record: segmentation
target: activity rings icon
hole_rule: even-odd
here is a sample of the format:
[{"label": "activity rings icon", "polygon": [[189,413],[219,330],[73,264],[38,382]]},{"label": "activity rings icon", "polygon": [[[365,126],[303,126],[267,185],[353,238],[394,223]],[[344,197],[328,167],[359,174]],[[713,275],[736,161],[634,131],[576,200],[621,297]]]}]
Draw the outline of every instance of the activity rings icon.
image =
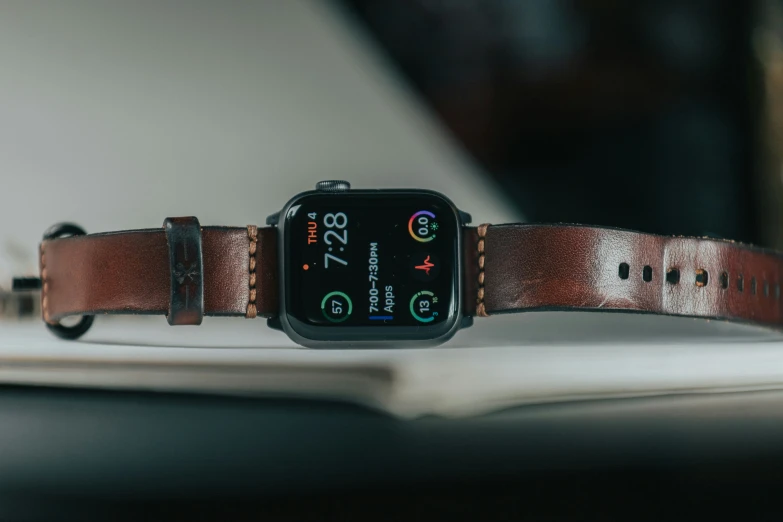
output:
[{"label": "activity rings icon", "polygon": [[437,222],[435,221],[436,217],[434,213],[425,210],[421,210],[413,214],[408,223],[408,229],[411,237],[417,241],[424,243],[431,241],[436,237],[435,232],[439,226]]}]

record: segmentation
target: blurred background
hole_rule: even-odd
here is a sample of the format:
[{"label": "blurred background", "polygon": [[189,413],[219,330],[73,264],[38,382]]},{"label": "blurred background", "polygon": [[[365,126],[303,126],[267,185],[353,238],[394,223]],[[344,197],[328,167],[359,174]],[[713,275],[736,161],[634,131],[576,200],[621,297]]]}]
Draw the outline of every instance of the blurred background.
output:
[{"label": "blurred background", "polygon": [[357,186],[413,186],[444,191],[479,221],[561,221],[616,226],[663,234],[711,235],[783,249],[783,184],[781,177],[783,118],[783,15],[780,0],[643,0],[632,2],[597,0],[353,0],[105,2],[94,0],[0,2],[0,175],[2,182],[0,276],[35,271],[35,247],[43,230],[56,221],[73,220],[91,231],[158,226],[167,215],[198,215],[204,224],[258,224],[288,198],[323,178],[347,178]]},{"label": "blurred background", "polygon": [[562,221],[608,225],[664,234],[709,235],[780,247],[781,170],[780,165],[781,17],[779,1],[691,0],[645,0],[630,2],[603,0],[375,1],[345,0],[347,8],[372,35],[397,68],[513,205],[533,221]]}]

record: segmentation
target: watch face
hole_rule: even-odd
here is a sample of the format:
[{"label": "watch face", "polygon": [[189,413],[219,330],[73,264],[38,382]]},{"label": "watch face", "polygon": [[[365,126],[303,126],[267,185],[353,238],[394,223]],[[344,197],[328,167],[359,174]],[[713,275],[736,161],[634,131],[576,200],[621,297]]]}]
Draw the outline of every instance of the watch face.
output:
[{"label": "watch face", "polygon": [[393,340],[398,332],[406,338],[431,339],[450,329],[458,314],[458,235],[460,231],[459,217],[450,202],[431,192],[362,191],[337,194],[310,193],[300,197],[290,205],[285,217],[286,313],[291,324],[299,333],[311,338],[330,340],[350,337],[341,334],[352,333],[354,338]]}]

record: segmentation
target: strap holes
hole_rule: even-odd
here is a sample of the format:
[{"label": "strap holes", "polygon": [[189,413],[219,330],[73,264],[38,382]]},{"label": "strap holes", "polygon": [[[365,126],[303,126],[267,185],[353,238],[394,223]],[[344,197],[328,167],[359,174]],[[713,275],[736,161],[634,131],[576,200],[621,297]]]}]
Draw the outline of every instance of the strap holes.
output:
[{"label": "strap holes", "polygon": [[738,277],[737,282],[737,288],[739,292],[743,292],[744,290],[744,278],[742,274],[741,273]]},{"label": "strap holes", "polygon": [[703,269],[697,269],[696,274],[695,283],[697,287],[703,287],[707,285],[709,280],[707,271]]},{"label": "strap holes", "polygon": [[674,285],[679,283],[680,277],[680,271],[676,268],[668,268],[666,275],[666,281],[670,284]]},{"label": "strap holes", "polygon": [[727,272],[723,271],[720,275],[720,285],[723,290],[728,289],[729,283],[729,276]]},{"label": "strap holes", "polygon": [[629,275],[629,265],[626,263],[621,263],[619,266],[618,274],[620,278],[624,280],[628,279]]},{"label": "strap holes", "polygon": [[769,284],[765,279],[763,288],[764,294],[765,297],[769,297]]},{"label": "strap holes", "polygon": [[754,295],[758,294],[757,293],[757,282],[755,277],[754,275],[751,279],[751,293]]},{"label": "strap holes", "polygon": [[774,297],[779,300],[781,295],[780,288],[780,284],[778,283],[775,284],[774,293]]},{"label": "strap holes", "polygon": [[643,280],[646,282],[650,282],[652,279],[652,268],[648,265],[643,268]]}]

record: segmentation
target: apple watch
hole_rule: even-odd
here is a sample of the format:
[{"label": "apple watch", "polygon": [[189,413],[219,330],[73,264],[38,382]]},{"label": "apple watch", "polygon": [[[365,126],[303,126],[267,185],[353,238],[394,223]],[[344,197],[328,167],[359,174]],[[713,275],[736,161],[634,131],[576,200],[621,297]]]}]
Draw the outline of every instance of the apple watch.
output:
[{"label": "apple watch", "polygon": [[[353,190],[346,181],[323,181],[313,190],[294,196],[280,211],[268,217],[265,227],[206,227],[193,217],[166,219],[162,228],[86,235],[77,225],[60,224],[47,231],[40,246],[40,277],[16,278],[15,291],[40,290],[43,321],[56,336],[75,340],[88,330],[97,314],[164,314],[171,325],[199,325],[204,316],[266,317],[268,326],[285,332],[293,341],[308,347],[395,347],[439,345],[461,329],[473,325],[473,318],[505,313],[546,310],[625,311],[747,322],[775,328],[783,324],[780,287],[783,263],[781,253],[725,240],[654,235],[618,229],[567,224],[518,224],[470,226],[471,217],[442,194],[424,190]],[[75,325],[62,323],[70,315],[79,317]]]},{"label": "apple watch", "polygon": [[268,322],[282,329],[297,343],[307,346],[326,346],[335,342],[386,344],[402,343],[437,344],[448,339],[460,328],[470,324],[472,314],[462,314],[462,257],[463,231],[470,221],[470,216],[460,211],[442,194],[421,190],[350,190],[347,182],[326,182],[318,185],[318,190],[302,194],[292,199],[281,212],[270,217],[267,224],[277,227],[279,244],[280,312]]}]

